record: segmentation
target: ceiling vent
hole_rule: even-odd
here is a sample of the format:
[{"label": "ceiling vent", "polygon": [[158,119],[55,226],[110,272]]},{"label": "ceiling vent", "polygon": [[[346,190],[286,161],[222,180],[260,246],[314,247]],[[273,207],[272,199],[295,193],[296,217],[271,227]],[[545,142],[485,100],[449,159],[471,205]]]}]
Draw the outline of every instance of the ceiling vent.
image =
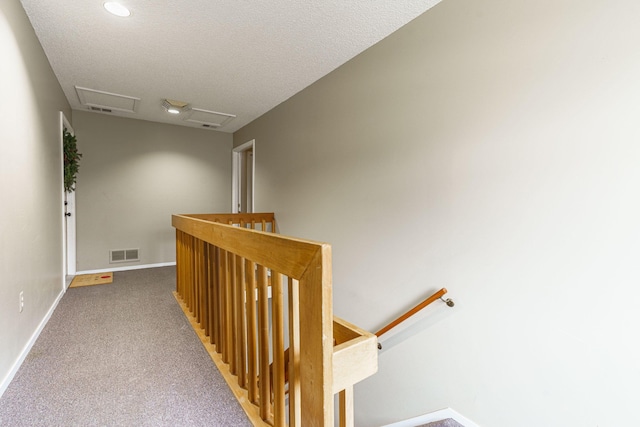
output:
[{"label": "ceiling vent", "polygon": [[80,103],[93,111],[106,112],[118,112],[135,113],[140,102],[140,98],[106,92],[75,86],[75,87]]},{"label": "ceiling vent", "polygon": [[208,128],[219,128],[225,125],[235,118],[235,115],[211,111],[195,108],[191,108],[185,115],[185,121],[198,124]]},{"label": "ceiling vent", "polygon": [[92,111],[107,113],[112,113],[112,111],[111,109],[103,108],[92,106],[88,108]]}]

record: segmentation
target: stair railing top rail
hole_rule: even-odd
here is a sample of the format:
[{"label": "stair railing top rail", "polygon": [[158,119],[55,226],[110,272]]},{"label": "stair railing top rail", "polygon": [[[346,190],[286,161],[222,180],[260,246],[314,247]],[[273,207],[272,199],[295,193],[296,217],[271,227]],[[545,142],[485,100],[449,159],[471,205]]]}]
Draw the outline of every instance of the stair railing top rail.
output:
[{"label": "stair railing top rail", "polygon": [[183,214],[183,216],[200,219],[208,221],[240,226],[246,228],[257,229],[258,223],[261,227],[259,230],[275,232],[276,228],[275,213],[209,213],[207,214]]}]

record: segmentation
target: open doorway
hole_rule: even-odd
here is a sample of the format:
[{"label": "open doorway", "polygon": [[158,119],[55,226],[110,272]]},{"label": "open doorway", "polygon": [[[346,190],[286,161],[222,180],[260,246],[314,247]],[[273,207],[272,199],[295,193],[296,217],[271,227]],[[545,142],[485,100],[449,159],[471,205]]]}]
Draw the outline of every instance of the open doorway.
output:
[{"label": "open doorway", "polygon": [[[64,277],[63,290],[67,289],[76,273],[76,213],[75,192],[66,192],[63,186],[62,190],[63,212],[63,265]],[[74,135],[74,131],[64,113],[60,111],[60,143],[63,154],[64,152],[63,144],[64,130]],[[64,155],[61,156],[61,170],[64,170]]]},{"label": "open doorway", "polygon": [[251,140],[233,149],[232,156],[232,188],[232,213],[249,213],[254,212],[254,193],[255,149],[255,140]]}]

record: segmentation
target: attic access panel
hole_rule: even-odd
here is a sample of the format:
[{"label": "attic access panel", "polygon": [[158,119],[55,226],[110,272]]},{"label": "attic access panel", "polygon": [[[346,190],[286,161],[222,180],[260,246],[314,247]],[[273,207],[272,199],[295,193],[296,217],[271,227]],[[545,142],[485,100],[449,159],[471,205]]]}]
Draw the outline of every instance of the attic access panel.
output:
[{"label": "attic access panel", "polygon": [[131,113],[135,113],[141,98],[107,92],[76,86],[75,87],[80,103],[85,106],[94,111],[99,111],[96,109]]},{"label": "attic access panel", "polygon": [[225,125],[235,118],[235,115],[196,108],[191,108],[185,115],[185,121],[202,125],[204,127],[219,128]]}]

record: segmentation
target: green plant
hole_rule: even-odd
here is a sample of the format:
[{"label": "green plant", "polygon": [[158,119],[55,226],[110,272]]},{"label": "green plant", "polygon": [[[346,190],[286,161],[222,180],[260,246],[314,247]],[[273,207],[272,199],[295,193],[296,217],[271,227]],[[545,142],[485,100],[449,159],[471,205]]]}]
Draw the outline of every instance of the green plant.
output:
[{"label": "green plant", "polygon": [[70,133],[65,127],[63,130],[63,141],[64,163],[64,190],[67,192],[73,192],[75,189],[76,178],[79,168],[79,159],[83,156],[77,151],[76,137]]}]

